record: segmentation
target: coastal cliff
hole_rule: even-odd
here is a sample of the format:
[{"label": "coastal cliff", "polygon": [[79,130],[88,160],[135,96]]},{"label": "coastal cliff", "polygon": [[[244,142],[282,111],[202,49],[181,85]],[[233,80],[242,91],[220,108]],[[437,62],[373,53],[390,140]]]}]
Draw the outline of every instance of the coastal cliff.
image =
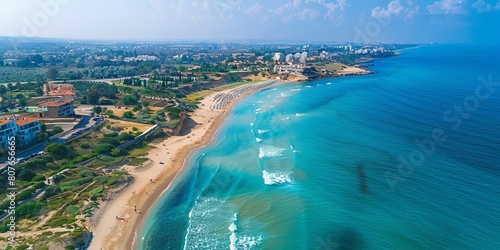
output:
[{"label": "coastal cliff", "polygon": [[183,111],[179,113],[180,119],[179,123],[177,125],[172,131],[172,135],[175,136],[179,136],[183,134],[183,128],[184,128],[186,124],[185,124],[188,117],[187,116],[185,111]]}]

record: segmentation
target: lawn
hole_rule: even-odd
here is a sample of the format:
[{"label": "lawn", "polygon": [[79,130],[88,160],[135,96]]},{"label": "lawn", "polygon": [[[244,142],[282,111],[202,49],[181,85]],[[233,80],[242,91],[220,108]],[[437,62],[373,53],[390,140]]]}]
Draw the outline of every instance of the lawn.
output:
[{"label": "lawn", "polygon": [[[109,119],[109,125],[113,126],[111,127],[116,127],[123,128],[123,132],[126,132],[133,131],[132,128],[135,127],[139,130],[138,131],[144,132],[150,128],[154,126],[150,124],[145,124],[132,122],[119,120],[111,119]],[[117,113],[114,114],[117,115]]]},{"label": "lawn", "polygon": [[347,66],[341,63],[328,63],[330,64],[322,65],[316,65],[317,68],[332,71],[330,72],[335,72],[340,71],[345,68],[347,67]]}]

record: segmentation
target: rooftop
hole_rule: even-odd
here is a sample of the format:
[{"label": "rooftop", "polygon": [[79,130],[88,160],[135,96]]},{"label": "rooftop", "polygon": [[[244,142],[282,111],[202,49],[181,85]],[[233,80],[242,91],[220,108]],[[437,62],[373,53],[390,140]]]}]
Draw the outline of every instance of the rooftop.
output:
[{"label": "rooftop", "polygon": [[16,120],[16,124],[19,126],[21,126],[34,122],[39,121],[39,119],[33,117],[23,116],[22,117],[18,117],[20,118]]},{"label": "rooftop", "polygon": [[70,100],[52,100],[48,101],[38,104],[39,107],[56,107],[64,105],[73,102]]},{"label": "rooftop", "polygon": [[5,124],[14,121],[18,126],[22,126],[33,122],[39,121],[39,119],[33,117],[16,115],[11,115],[9,116],[1,116],[0,119],[0,124]]},{"label": "rooftop", "polygon": [[62,95],[75,95],[75,92],[71,91],[50,91],[49,95],[53,96]]}]

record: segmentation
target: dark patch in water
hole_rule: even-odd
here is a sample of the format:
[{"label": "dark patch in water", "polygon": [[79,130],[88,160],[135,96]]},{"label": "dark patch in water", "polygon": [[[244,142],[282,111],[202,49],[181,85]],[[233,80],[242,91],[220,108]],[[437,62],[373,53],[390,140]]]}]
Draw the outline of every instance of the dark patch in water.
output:
[{"label": "dark patch in water", "polygon": [[317,238],[315,243],[318,245],[313,249],[320,250],[361,250],[365,248],[365,244],[363,236],[357,231],[351,228],[342,227],[342,228],[336,229],[328,233],[326,237]]},{"label": "dark patch in water", "polygon": [[366,194],[367,192],[367,188],[366,177],[364,168],[364,164],[358,164],[357,168],[357,172],[359,183],[360,192],[363,194]]},{"label": "dark patch in water", "polygon": [[338,242],[338,247],[335,249],[348,250],[355,250],[364,249],[364,242],[363,238],[361,234],[355,230],[350,228],[343,228],[345,229],[341,229],[341,230],[336,238],[336,242]]}]

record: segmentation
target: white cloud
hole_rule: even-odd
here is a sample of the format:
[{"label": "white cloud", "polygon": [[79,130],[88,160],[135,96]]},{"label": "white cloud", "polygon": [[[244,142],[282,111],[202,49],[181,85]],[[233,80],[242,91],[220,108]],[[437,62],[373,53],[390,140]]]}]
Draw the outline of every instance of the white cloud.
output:
[{"label": "white cloud", "polygon": [[288,2],[279,7],[274,10],[275,13],[279,15],[281,15],[285,13],[287,11],[293,8],[294,3],[291,1]]},{"label": "white cloud", "polygon": [[294,0],[293,2],[293,6],[296,8],[298,8],[300,6],[301,2],[301,0]]},{"label": "white cloud", "polygon": [[387,5],[387,7],[383,7],[379,6],[373,9],[371,13],[371,16],[375,18],[388,18],[394,16],[402,17],[402,18],[406,19],[410,19],[418,15],[419,13],[420,6],[413,6],[414,4],[412,0],[407,1],[408,7],[403,6],[399,0],[394,0]]},{"label": "white cloud", "polygon": [[492,12],[500,10],[500,1],[499,1],[493,5],[494,4],[487,3],[483,0],[479,0],[473,3],[472,4],[472,8],[475,9],[476,9],[477,13],[481,13]]},{"label": "white cloud", "polygon": [[418,15],[420,11],[420,6],[416,6],[413,8],[407,8],[406,11],[406,17],[407,19],[411,19]]},{"label": "white cloud", "polygon": [[349,5],[347,4],[347,0],[338,0],[330,2],[328,2],[324,0],[307,0],[304,2],[308,3],[312,3],[320,5],[325,9],[324,19],[326,19],[332,21],[336,24],[339,24],[343,22],[343,15],[342,13],[346,10]]},{"label": "white cloud", "polygon": [[427,6],[427,10],[428,10],[430,14],[443,14],[460,15],[464,15],[468,14],[468,13],[467,9],[463,6],[466,4],[466,1],[460,0],[439,0],[441,1],[436,1],[433,3]]},{"label": "white cloud", "polygon": [[492,11],[492,7],[491,4],[487,3],[486,4],[483,0],[479,0],[473,3],[472,4],[472,8],[476,9],[478,13],[481,13],[488,12]]},{"label": "white cloud", "polygon": [[263,6],[257,3],[255,5],[244,11],[244,14],[251,16],[256,15],[261,10]]},{"label": "white cloud", "polygon": [[235,12],[239,10],[239,0],[231,1],[224,1],[202,0],[172,0],[170,3],[170,7],[175,11],[177,15],[177,19],[187,20],[191,22],[196,22],[211,21],[219,19],[220,20],[224,20],[233,18]]},{"label": "white cloud", "polygon": [[405,9],[398,0],[394,1],[393,1],[388,4],[387,8],[381,7],[377,7],[372,10],[371,16],[377,18],[386,18],[392,16],[390,15],[394,15],[398,16],[401,12],[403,12]]},{"label": "white cloud", "polygon": [[305,8],[303,11],[295,14],[296,17],[301,20],[312,19],[310,20],[314,19],[319,16],[320,12],[319,11],[308,8]]}]

